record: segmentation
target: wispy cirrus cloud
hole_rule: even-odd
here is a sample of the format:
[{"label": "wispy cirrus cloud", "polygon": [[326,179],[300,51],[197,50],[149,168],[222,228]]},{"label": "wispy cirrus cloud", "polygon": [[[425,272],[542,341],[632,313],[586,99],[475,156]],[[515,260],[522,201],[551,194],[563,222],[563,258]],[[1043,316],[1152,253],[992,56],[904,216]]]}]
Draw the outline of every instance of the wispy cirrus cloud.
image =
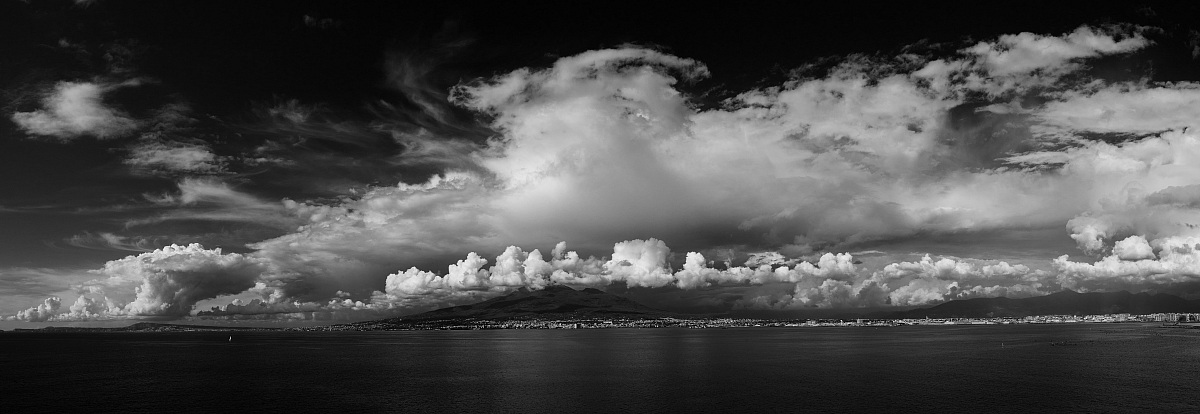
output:
[{"label": "wispy cirrus cloud", "polygon": [[1081,64],[1080,59],[1130,52],[1148,46],[1151,42],[1141,34],[1146,28],[1113,26],[1101,28],[1082,26],[1072,32],[1061,36],[1043,35],[1026,32],[1013,35],[1003,35],[994,41],[984,41],[964,50],[969,55],[975,55],[980,59],[979,63],[986,71],[986,75],[993,78],[1032,73],[1041,70],[1059,74],[1078,69]]},{"label": "wispy cirrus cloud", "polygon": [[218,221],[260,225],[288,229],[294,228],[300,220],[286,209],[287,202],[268,201],[248,193],[239,191],[228,183],[214,178],[186,177],[177,182],[178,192],[155,195],[146,195],[147,200],[168,210],[153,217],[127,221],[126,226],[137,226],[168,221],[185,220]]},{"label": "wispy cirrus cloud", "polygon": [[173,175],[186,174],[195,175],[218,174],[224,172],[224,158],[213,153],[210,147],[201,141],[197,142],[166,141],[150,139],[138,143],[131,147],[129,156],[123,162],[128,165],[136,172],[154,175]]},{"label": "wispy cirrus cloud", "polygon": [[154,238],[134,237],[120,235],[108,232],[85,232],[67,238],[63,241],[66,245],[88,249],[142,252],[151,251],[158,247],[162,240],[155,240]]}]

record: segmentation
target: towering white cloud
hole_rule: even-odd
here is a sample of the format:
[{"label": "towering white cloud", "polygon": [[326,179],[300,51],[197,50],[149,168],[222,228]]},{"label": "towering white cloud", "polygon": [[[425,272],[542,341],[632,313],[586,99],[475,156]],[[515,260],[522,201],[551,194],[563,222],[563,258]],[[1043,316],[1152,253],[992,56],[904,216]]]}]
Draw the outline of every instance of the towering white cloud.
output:
[{"label": "towering white cloud", "polygon": [[651,239],[623,241],[614,245],[610,260],[591,257],[584,259],[575,251],[566,251],[565,243],[558,243],[549,261],[536,249],[528,253],[516,246],[509,246],[496,259],[493,266],[487,267],[488,261],[472,251],[465,259],[450,265],[444,275],[413,268],[387,276],[384,292],[375,292],[375,302],[402,306],[422,306],[447,303],[465,299],[494,296],[522,288],[540,289],[551,283],[565,284],[580,287],[603,287],[616,283],[623,283],[629,286],[660,287],[677,282],[667,262],[671,251],[663,241]]},{"label": "towering white cloud", "polygon": [[[134,299],[123,306],[107,309],[109,313],[132,316],[184,316],[191,313],[196,302],[217,297],[218,295],[239,293],[255,286],[255,282],[269,268],[262,260],[233,253],[225,254],[219,249],[206,249],[197,243],[186,246],[172,245],[154,251],[109,262],[95,273],[109,277],[101,282],[106,287],[105,294],[122,294],[112,290],[132,287]],[[85,303],[79,306],[85,309],[92,305]]]},{"label": "towering white cloud", "polygon": [[1187,294],[1197,292],[1200,257],[1195,254],[1200,235],[1200,185],[1195,177],[1200,176],[1200,138],[1193,129],[1186,131],[1179,129],[1118,145],[1092,144],[1076,153],[1069,151],[1058,158],[1067,161],[1066,168],[1076,167],[1084,171],[1095,171],[1107,186],[1093,207],[1067,222],[1067,231],[1082,251],[1101,258],[1093,263],[1071,261],[1065,255],[1053,261],[1061,286],[1081,290],[1153,290]]},{"label": "towering white cloud", "polygon": [[1155,258],[1153,251],[1146,239],[1140,236],[1131,236],[1123,240],[1119,241],[1114,245],[1113,254],[1121,260],[1131,261],[1153,259]]},{"label": "towering white cloud", "polygon": [[1126,290],[1137,291],[1151,290],[1193,293],[1200,290],[1200,237],[1168,237],[1157,239],[1148,244],[1139,236],[1131,236],[1117,243],[1114,253],[1092,263],[1073,262],[1065,255],[1053,261],[1055,268],[1059,273],[1058,278],[1063,287],[1087,291]]},{"label": "towering white cloud", "polygon": [[1094,190],[1096,199],[1090,208],[1067,222],[1068,231],[1081,249],[1090,254],[1100,254],[1110,247],[1108,243],[1133,235],[1140,235],[1149,240],[1170,236],[1200,236],[1194,224],[1200,219],[1198,184],[1194,178],[1200,173],[1200,138],[1194,130],[1189,132],[1173,131],[1119,145],[1099,143],[1060,153],[1053,159],[1064,163],[1063,169],[1096,177],[1105,185],[1097,185]]},{"label": "towering white cloud", "polygon": [[971,297],[980,292],[1001,291],[1018,297],[1050,292],[1041,291],[1043,284],[1039,281],[1049,276],[1044,272],[1035,271],[1024,265],[1012,265],[1004,261],[988,264],[945,258],[935,261],[928,254],[918,262],[903,262],[890,264],[871,276],[888,294],[888,303],[892,305],[921,305],[939,302],[950,298]]},{"label": "towering white cloud", "polygon": [[82,320],[105,319],[112,318],[114,313],[119,313],[119,309],[112,300],[104,297],[98,298],[80,295],[70,307],[68,312],[64,314],[56,315],[54,319],[67,320]]},{"label": "towering white cloud", "polygon": [[[456,104],[487,115],[495,136],[482,146],[397,134],[397,141],[416,145],[411,155],[454,166],[419,184],[380,185],[335,201],[285,201],[278,207],[211,179],[181,179],[180,193],[157,200],[164,205],[215,206],[181,216],[248,221],[277,216],[280,229],[301,224],[294,232],[250,245],[257,252],[231,260],[250,262],[228,287],[185,295],[185,303],[257,282],[264,299],[250,309],[240,304],[223,312],[278,309],[413,309],[490,297],[522,287],[537,289],[551,283],[601,287],[619,283],[634,289],[737,289],[736,307],[761,308],[922,305],[953,298],[995,295],[1029,296],[1067,287],[1082,289],[1191,283],[1191,237],[1195,237],[1200,151],[1195,129],[1197,84],[1108,83],[1084,72],[1092,58],[1134,52],[1150,44],[1138,27],[1084,27],[1062,35],[1017,34],[979,43],[937,60],[908,54],[894,59],[853,56],[822,74],[801,73],[779,86],[746,91],[715,109],[699,110],[688,101],[687,84],[710,75],[700,62],[640,48],[598,50],[563,58],[547,68],[526,68],[457,86],[449,95]],[[1084,252],[1105,258],[1093,264],[1046,258],[1040,264],[953,257],[911,256],[863,267],[844,251],[861,243],[1002,230],[1064,227]],[[742,266],[712,266],[713,247],[760,253]],[[277,108],[275,115],[296,124],[313,116],[293,105]],[[139,312],[169,301],[152,285],[138,306]],[[557,245],[548,254],[515,246],[552,246],[563,239],[597,259]],[[460,258],[443,272],[424,271]],[[435,107],[424,105],[430,119],[441,118]],[[674,258],[666,242],[688,253]]]},{"label": "towering white cloud", "polygon": [[32,322],[41,322],[49,320],[56,314],[61,306],[61,300],[57,297],[46,298],[43,303],[31,308],[17,312],[13,319],[18,320]]},{"label": "towering white cloud", "polygon": [[[821,78],[799,78],[782,87],[750,91],[729,102],[729,109],[696,112],[677,85],[709,74],[699,62],[642,49],[599,50],[565,58],[546,69],[525,69],[457,87],[452,95],[460,105],[491,114],[498,136],[471,156],[482,171],[451,171],[424,184],[381,187],[339,205],[289,204],[295,213],[310,220],[299,232],[253,245],[264,256],[297,273],[275,282],[290,294],[315,297],[332,295],[335,283],[316,294],[314,280],[370,284],[379,269],[463,251],[498,251],[509,245],[548,245],[562,239],[584,241],[584,249],[599,250],[592,240],[630,240],[649,236],[694,243],[686,248],[712,245],[711,235],[723,234],[795,252],[813,252],[857,242],[903,237],[920,233],[1056,226],[1090,209],[1114,191],[1094,179],[1126,174],[1119,165],[1089,162],[1088,151],[1108,151],[1136,156],[1135,144],[1098,144],[1041,152],[984,152],[972,148],[975,132],[947,121],[951,111],[965,103],[968,92],[1021,91],[1082,67],[1082,59],[1136,50],[1149,44],[1132,28],[1083,28],[1062,36],[1017,35],[963,49],[956,58],[918,63],[851,59]],[[634,286],[662,286],[673,283],[667,274],[652,270],[660,267],[661,254],[631,245],[629,258],[620,250],[603,266],[609,273],[563,272],[562,280],[621,281]],[[471,257],[445,276],[413,270],[393,275],[389,286],[414,292],[481,289],[482,258]],[[1069,131],[1059,115],[1076,102],[1096,95],[1062,93],[1040,108],[1017,108],[1022,120]],[[684,286],[701,286],[725,276],[704,270],[693,257],[685,266]],[[1040,141],[1057,142],[1061,135],[1036,132],[998,138],[1039,148]],[[1109,101],[1137,100],[1137,91],[1130,89]],[[826,285],[825,292],[836,297],[841,287]],[[1047,173],[1043,165],[1063,167]]]}]

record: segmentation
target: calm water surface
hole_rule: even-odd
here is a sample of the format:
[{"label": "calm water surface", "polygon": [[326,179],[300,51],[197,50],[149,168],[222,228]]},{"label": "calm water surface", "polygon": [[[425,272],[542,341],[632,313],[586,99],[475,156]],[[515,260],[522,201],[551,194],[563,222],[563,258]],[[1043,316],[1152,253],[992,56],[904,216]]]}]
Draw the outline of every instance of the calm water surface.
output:
[{"label": "calm water surface", "polygon": [[210,333],[0,334],[0,371],[5,379],[0,398],[6,412],[84,411],[209,412],[220,410],[418,412],[732,412],[744,411],[887,412],[1037,411],[1066,412],[1199,412],[1200,330],[1169,329],[1137,324],[1046,325],[865,328],[637,329],[298,333],[243,333]]}]

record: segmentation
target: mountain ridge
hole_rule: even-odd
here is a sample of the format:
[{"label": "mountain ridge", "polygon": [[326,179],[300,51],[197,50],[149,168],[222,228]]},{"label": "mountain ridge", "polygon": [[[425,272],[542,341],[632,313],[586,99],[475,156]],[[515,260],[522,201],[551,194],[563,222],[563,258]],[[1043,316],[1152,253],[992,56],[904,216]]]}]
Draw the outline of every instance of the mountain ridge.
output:
[{"label": "mountain ridge", "polygon": [[1151,294],[1144,292],[1135,294],[1127,291],[1079,293],[1068,289],[1048,295],[1016,299],[1003,297],[962,299],[954,300],[931,307],[911,310],[894,314],[895,318],[972,318],[995,317],[1020,317],[1044,315],[1070,315],[1105,314],[1200,313],[1200,300],[1189,300],[1163,293]]},{"label": "mountain ridge", "polygon": [[472,304],[443,308],[413,315],[381,320],[381,322],[408,322],[442,320],[502,320],[600,318],[622,317],[627,318],[659,318],[675,315],[671,313],[649,307],[629,299],[593,288],[578,290],[562,285],[551,285],[539,290],[521,289],[507,295]]}]

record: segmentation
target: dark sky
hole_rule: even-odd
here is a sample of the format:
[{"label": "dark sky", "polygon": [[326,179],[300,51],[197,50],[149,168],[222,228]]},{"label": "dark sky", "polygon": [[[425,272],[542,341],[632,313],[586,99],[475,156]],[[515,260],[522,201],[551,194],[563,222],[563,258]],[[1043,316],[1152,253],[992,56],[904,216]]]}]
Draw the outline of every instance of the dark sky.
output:
[{"label": "dark sky", "polygon": [[[187,315],[198,302],[215,306],[237,299],[326,305],[333,299],[401,310],[460,301],[540,283],[525,262],[534,248],[579,286],[619,282],[631,288],[681,290],[679,307],[873,306],[930,303],[954,297],[1045,294],[1060,288],[1158,290],[1190,295],[1194,282],[1163,251],[1191,236],[1187,171],[1167,168],[1149,138],[1164,140],[1175,154],[1187,154],[1190,141],[1162,133],[1184,128],[1200,50],[1196,5],[1186,2],[1027,2],[981,5],[964,2],[824,2],[819,5],[751,1],[708,7],[682,2],[367,2],[105,1],[0,1],[0,239],[0,312],[7,315],[57,295],[64,314],[73,300],[114,301],[105,316]],[[782,281],[698,274],[702,290],[678,281],[690,251],[715,271],[753,259],[808,272]],[[495,278],[500,253],[511,244],[524,267],[511,282],[448,281],[455,263],[474,250],[488,262],[478,269]],[[564,268],[550,260],[556,241],[595,259],[604,283],[586,278],[586,266]],[[412,266],[446,279],[416,290],[388,287]],[[156,276],[200,289],[166,287],[154,298],[118,291]],[[1112,280],[1092,275],[1108,255],[1131,263]],[[202,250],[168,253],[161,248],[192,243]],[[135,271],[120,267],[127,256],[144,264]],[[1134,122],[1120,113],[1162,113]],[[1121,189],[1099,189],[1095,180],[1123,183]],[[838,259],[859,267],[835,270]],[[837,288],[855,300],[838,302]]]}]

